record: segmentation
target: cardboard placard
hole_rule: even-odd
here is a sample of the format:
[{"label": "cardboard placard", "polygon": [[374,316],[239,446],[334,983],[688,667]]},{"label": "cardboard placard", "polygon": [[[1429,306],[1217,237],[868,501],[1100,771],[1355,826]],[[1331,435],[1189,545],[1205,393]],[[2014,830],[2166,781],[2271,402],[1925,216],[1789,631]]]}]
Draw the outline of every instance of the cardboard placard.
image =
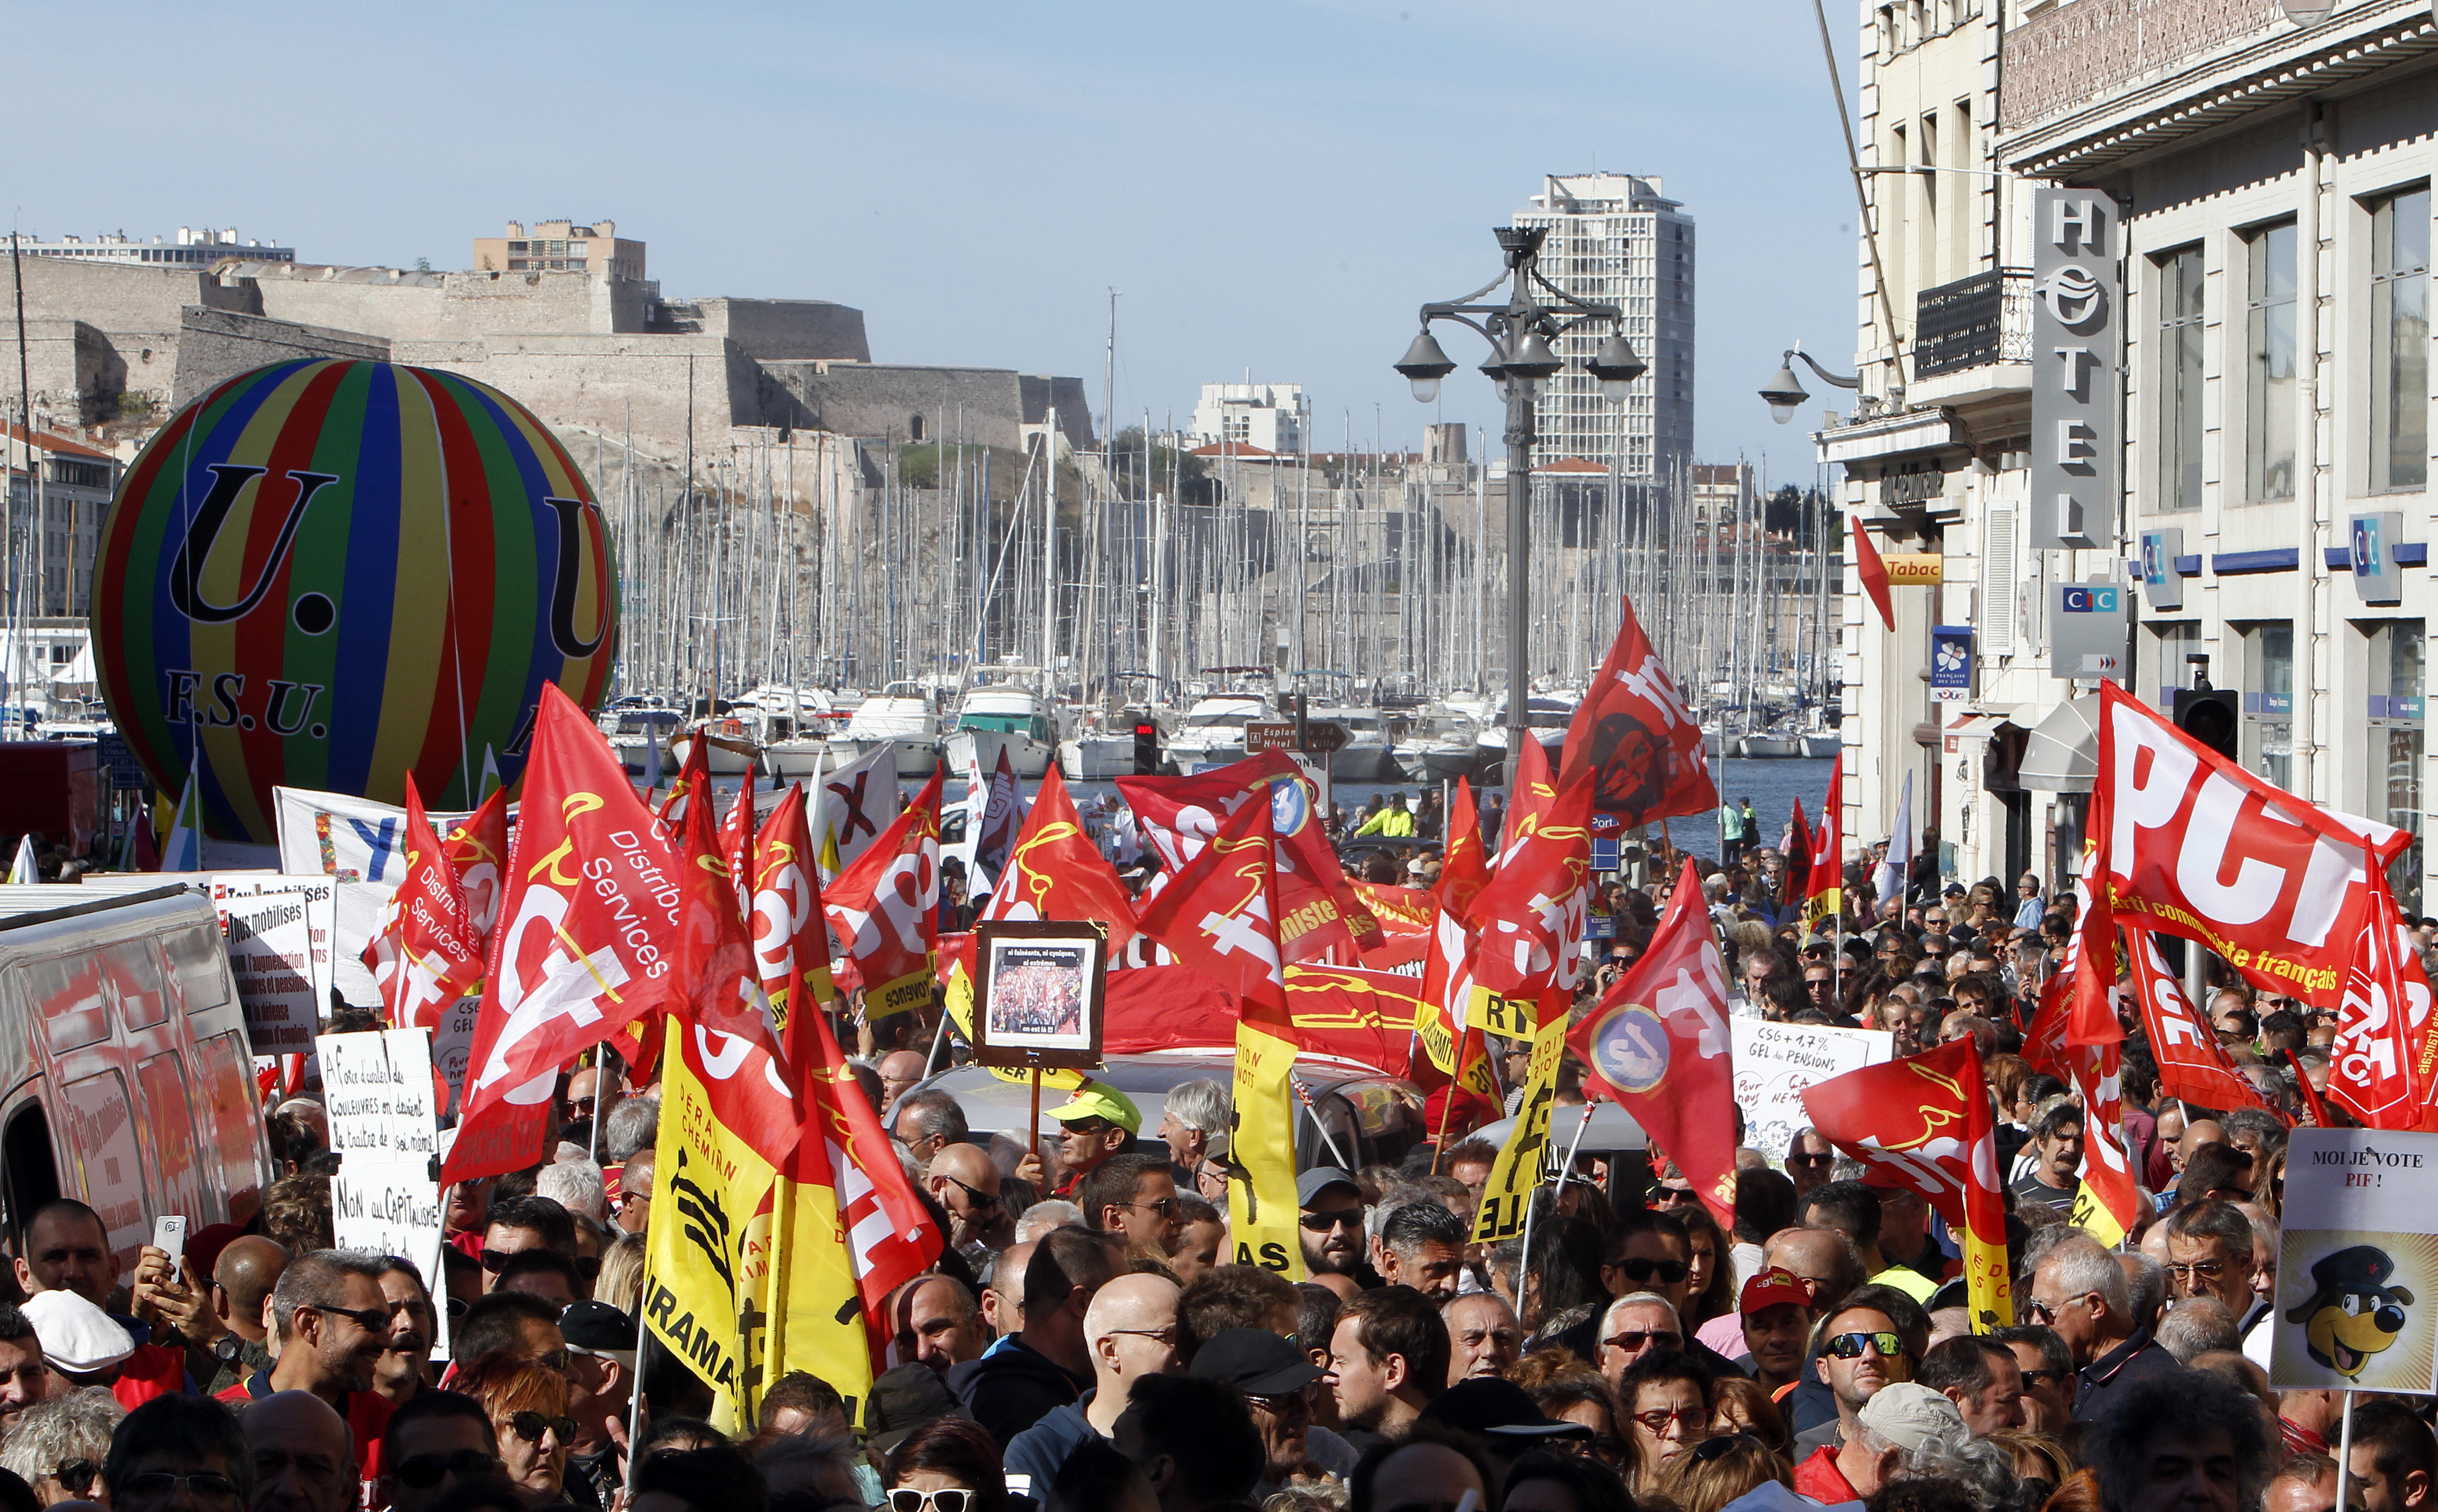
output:
[{"label": "cardboard placard", "polygon": [[332,1175],[332,1217],[337,1248],[404,1258],[415,1266],[434,1302],[434,1339],[432,1359],[450,1359],[446,1274],[441,1263],[443,1187],[432,1178],[428,1163],[350,1158]]},{"label": "cardboard placard", "polygon": [[243,875],[214,878],[212,893],[255,1055],[309,1054],[327,1011],[334,922],[334,888],[328,877]]},{"label": "cardboard placard", "polygon": [[1856,1069],[1886,1063],[1893,1055],[1893,1035],[1889,1031],[1781,1023],[1735,1016],[1728,1022],[1737,1102],[1745,1116],[1744,1145],[1761,1152],[1779,1168],[1795,1132],[1811,1125],[1801,1094],[1814,1084]]},{"label": "cardboard placard", "polygon": [[2297,1128],[2289,1139],[2276,1294],[2266,1327],[2272,1328],[2270,1380],[2275,1389],[2341,1389],[2438,1395],[2438,1134],[2348,1129]]},{"label": "cardboard placard", "polygon": [[430,1031],[418,1028],[321,1036],[317,1039],[332,1147],[349,1163],[392,1161],[424,1167],[437,1152],[437,1112],[435,1108]]}]

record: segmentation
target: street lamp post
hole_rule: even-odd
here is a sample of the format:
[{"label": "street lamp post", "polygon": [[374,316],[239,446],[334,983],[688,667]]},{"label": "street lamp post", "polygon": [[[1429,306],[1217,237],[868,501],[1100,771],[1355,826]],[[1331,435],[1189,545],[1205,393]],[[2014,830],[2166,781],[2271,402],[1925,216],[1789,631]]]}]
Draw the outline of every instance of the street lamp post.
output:
[{"label": "street lamp post", "polygon": [[[1517,801],[1521,754],[1529,733],[1528,584],[1525,568],[1531,477],[1531,453],[1537,432],[1534,403],[1539,385],[1564,369],[1549,340],[1594,322],[1609,322],[1615,329],[1584,365],[1611,401],[1621,403],[1632,381],[1649,370],[1623,335],[1622,312],[1615,304],[1583,301],[1557,288],[1540,274],[1536,262],[1546,227],[1493,227],[1507,265],[1498,276],[1465,297],[1421,306],[1421,330],[1395,370],[1409,379],[1417,401],[1430,403],[1456,366],[1431,334],[1431,323],[1446,319],[1475,329],[1492,343],[1491,357],[1479,369],[1498,386],[1508,407],[1504,437],[1508,449],[1508,671],[1509,792]],[[1510,285],[1505,303],[1478,303],[1503,284]]]}]

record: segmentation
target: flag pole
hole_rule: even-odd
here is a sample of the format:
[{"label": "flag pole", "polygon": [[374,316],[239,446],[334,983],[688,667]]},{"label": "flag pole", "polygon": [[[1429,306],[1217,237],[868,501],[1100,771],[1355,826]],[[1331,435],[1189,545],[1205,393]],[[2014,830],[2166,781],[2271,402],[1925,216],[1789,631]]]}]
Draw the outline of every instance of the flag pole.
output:
[{"label": "flag pole", "polygon": [[2339,1512],[2355,1504],[2350,1493],[2351,1470],[2351,1450],[2353,1439],[2355,1392],[2350,1389],[2342,1389],[2343,1402],[2341,1429],[2341,1446],[2338,1459]]},{"label": "flag pole", "polygon": [[[1042,1072],[1040,1065],[1036,1064],[1031,1068],[1031,1112],[1027,1134],[1029,1150],[1039,1159],[1038,1129],[1041,1100]],[[1046,1182],[1048,1168],[1044,1161],[1044,1177]]]}]

